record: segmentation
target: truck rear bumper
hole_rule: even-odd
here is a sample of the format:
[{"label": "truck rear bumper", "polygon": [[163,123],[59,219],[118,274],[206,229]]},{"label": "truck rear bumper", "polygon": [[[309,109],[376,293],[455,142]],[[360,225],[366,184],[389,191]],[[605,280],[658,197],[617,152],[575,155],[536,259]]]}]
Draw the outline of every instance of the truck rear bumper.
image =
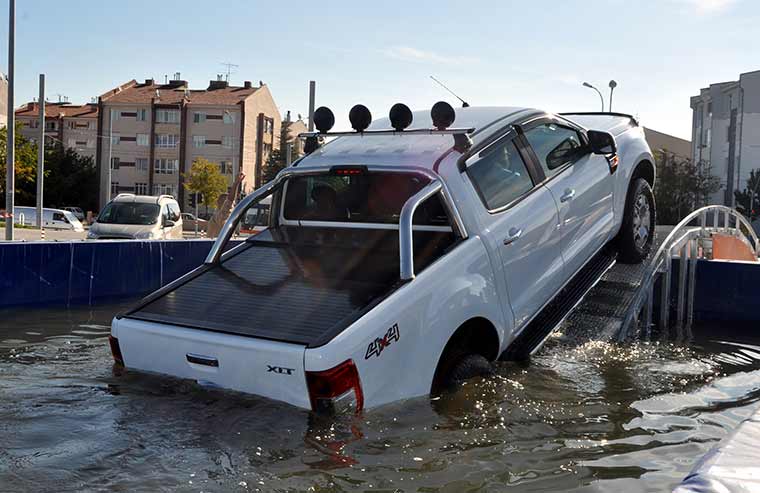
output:
[{"label": "truck rear bumper", "polygon": [[111,334],[118,342],[124,364],[127,368],[194,380],[228,389],[257,395],[285,402],[304,409],[311,408],[304,370],[304,346],[194,329],[124,318],[113,320]]}]

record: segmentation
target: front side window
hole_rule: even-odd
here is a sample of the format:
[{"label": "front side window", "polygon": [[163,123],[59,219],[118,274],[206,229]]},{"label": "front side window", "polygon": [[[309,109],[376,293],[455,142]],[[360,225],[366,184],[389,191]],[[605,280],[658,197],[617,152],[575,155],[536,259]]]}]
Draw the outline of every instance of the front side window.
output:
[{"label": "front side window", "polygon": [[506,206],[528,192],[533,188],[533,183],[525,164],[512,140],[504,144],[496,144],[484,157],[468,168],[467,173],[474,184],[487,208],[492,211]]},{"label": "front side window", "polygon": [[525,136],[536,154],[547,178],[556,174],[566,165],[577,161],[585,152],[584,147],[579,134],[576,130],[550,123],[540,125],[525,132]]}]

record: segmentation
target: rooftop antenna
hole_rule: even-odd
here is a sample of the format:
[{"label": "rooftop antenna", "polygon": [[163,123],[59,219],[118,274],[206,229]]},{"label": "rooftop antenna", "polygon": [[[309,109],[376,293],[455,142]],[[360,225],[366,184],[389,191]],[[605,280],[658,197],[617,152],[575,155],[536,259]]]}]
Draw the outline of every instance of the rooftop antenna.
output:
[{"label": "rooftop antenna", "polygon": [[64,95],[60,93],[56,93],[55,96],[57,96],[58,100],[58,104],[59,103],[63,102]]},{"label": "rooftop antenna", "polygon": [[168,74],[166,74],[164,75],[165,79],[165,85],[168,84]]},{"label": "rooftop antenna", "polygon": [[220,64],[226,67],[226,80],[228,83],[230,79],[230,75],[234,72],[233,68],[239,68],[239,65],[229,62],[223,62]]},{"label": "rooftop antenna", "polygon": [[435,76],[430,75],[430,78],[442,87],[451,94],[462,102],[462,107],[466,108],[470,106],[469,103],[468,103],[456,94],[440,81],[434,77]]}]

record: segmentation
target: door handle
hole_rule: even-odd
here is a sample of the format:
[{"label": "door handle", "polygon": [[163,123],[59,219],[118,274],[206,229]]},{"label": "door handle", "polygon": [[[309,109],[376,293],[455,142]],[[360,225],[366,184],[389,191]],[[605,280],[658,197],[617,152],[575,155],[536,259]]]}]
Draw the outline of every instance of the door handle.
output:
[{"label": "door handle", "polygon": [[566,189],[562,196],[560,197],[560,201],[563,203],[567,202],[573,199],[575,195],[575,190],[573,189]]},{"label": "door handle", "polygon": [[514,227],[509,230],[508,237],[503,240],[503,244],[506,245],[510,245],[521,237],[523,231],[522,229]]}]

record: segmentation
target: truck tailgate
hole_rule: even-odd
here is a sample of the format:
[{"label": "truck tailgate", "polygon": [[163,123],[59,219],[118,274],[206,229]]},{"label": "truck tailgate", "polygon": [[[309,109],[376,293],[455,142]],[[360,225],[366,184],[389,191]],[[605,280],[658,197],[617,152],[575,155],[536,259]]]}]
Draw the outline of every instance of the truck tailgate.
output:
[{"label": "truck tailgate", "polygon": [[112,335],[117,338],[125,366],[129,368],[190,379],[286,402],[299,407],[309,409],[310,403],[304,372],[304,346],[208,331],[202,331],[126,318],[113,320]]}]

